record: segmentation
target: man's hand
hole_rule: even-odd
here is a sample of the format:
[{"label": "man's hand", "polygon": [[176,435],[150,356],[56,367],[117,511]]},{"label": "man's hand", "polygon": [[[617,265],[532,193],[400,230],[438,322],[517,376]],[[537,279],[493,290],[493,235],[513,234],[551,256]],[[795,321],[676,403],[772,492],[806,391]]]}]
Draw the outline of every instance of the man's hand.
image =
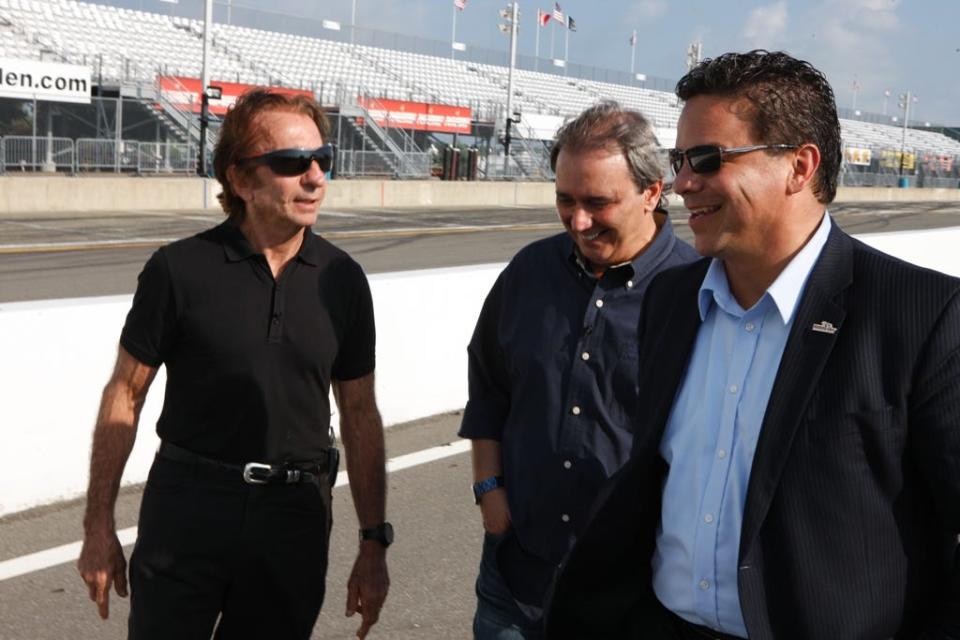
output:
[{"label": "man's hand", "polygon": [[506,490],[502,487],[489,491],[480,497],[480,506],[484,527],[487,532],[494,535],[502,535],[510,527],[511,519]]},{"label": "man's hand", "polygon": [[109,613],[109,601],[111,584],[115,587],[118,596],[124,597],[128,595],[126,571],[126,562],[121,545],[114,531],[99,534],[89,534],[85,536],[77,567],[82,578],[87,585],[90,599],[97,604],[100,617],[107,620]]},{"label": "man's hand", "polygon": [[349,617],[358,612],[362,615],[362,623],[357,632],[357,637],[361,639],[366,637],[370,629],[377,621],[389,588],[389,578],[386,563],[386,549],[378,542],[371,539],[360,542],[360,550],[348,581],[346,616]]}]

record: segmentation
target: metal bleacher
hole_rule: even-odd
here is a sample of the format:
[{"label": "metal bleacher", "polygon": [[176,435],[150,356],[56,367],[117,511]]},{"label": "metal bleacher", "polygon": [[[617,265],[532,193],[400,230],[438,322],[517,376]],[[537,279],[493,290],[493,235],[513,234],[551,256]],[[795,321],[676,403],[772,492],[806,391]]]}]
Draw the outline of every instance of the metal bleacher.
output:
[{"label": "metal bleacher", "polygon": [[[472,108],[475,120],[490,123],[504,122],[508,71],[507,67],[218,23],[213,28],[212,80],[256,84],[271,84],[313,90],[324,105],[334,107],[355,104],[359,95],[465,106]],[[200,76],[202,55],[202,23],[196,20],[70,0],[0,0],[0,56],[67,61],[91,66],[96,83],[155,83],[158,75]],[[517,70],[514,77],[514,109],[526,113],[570,117],[601,99],[611,98],[646,114],[659,128],[675,128],[681,110],[673,93],[529,70]],[[903,130],[897,126],[845,119],[841,121],[845,146],[900,149]],[[960,157],[960,142],[931,131],[908,129],[904,148]]]}]

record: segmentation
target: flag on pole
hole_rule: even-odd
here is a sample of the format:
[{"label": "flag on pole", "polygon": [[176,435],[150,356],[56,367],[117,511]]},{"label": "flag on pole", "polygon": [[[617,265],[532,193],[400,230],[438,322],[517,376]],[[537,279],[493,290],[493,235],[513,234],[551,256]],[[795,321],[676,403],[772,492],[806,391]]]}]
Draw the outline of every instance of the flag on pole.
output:
[{"label": "flag on pole", "polygon": [[636,45],[636,31],[634,31],[631,35],[629,40],[629,44],[631,47]]},{"label": "flag on pole", "polygon": [[540,27],[545,27],[549,22],[551,18],[551,14],[538,9],[538,22]]},{"label": "flag on pole", "polygon": [[567,26],[570,31],[577,31],[576,24],[574,20],[571,16],[567,16]]},{"label": "flag on pole", "polygon": [[454,0],[454,4],[457,9],[461,11],[463,11],[465,8],[468,0]]},{"label": "flag on pole", "polygon": [[565,23],[564,15],[560,4],[555,2],[554,9],[552,15],[553,19],[562,24],[566,24]]}]

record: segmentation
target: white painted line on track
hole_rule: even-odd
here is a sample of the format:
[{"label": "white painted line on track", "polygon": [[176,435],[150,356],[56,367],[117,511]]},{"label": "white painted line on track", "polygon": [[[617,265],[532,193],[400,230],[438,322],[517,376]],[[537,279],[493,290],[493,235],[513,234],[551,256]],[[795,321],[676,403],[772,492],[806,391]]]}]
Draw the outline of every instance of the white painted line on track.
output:
[{"label": "white painted line on track", "polygon": [[[82,542],[78,541],[0,562],[0,581],[2,581],[62,564],[73,562],[79,557]],[[470,440],[459,440],[454,442],[396,457],[387,461],[387,473],[399,471],[470,451]],[[122,546],[129,546],[135,542],[137,535],[137,526],[116,531]],[[346,471],[339,471],[335,487],[347,486],[348,482]]]}]

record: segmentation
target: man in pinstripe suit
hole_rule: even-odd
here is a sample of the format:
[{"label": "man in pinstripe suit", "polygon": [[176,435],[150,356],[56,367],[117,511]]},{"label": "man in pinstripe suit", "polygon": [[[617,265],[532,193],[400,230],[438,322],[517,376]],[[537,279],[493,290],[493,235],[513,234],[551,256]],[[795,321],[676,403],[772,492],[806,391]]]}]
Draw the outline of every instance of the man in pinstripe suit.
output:
[{"label": "man in pinstripe suit", "polygon": [[841,160],[840,132],[833,93],[820,71],[785,54],[755,51],[703,61],[678,83],[677,94],[685,102],[671,159],[676,175],[674,188],[688,207],[697,250],[708,259],[662,273],[649,287],[641,318],[641,393],[646,410],[636,428],[632,458],[595,503],[590,523],[566,559],[557,582],[547,620],[548,637],[821,639],[960,638],[960,280],[900,262],[852,239],[833,224],[825,207],[834,199]]}]

